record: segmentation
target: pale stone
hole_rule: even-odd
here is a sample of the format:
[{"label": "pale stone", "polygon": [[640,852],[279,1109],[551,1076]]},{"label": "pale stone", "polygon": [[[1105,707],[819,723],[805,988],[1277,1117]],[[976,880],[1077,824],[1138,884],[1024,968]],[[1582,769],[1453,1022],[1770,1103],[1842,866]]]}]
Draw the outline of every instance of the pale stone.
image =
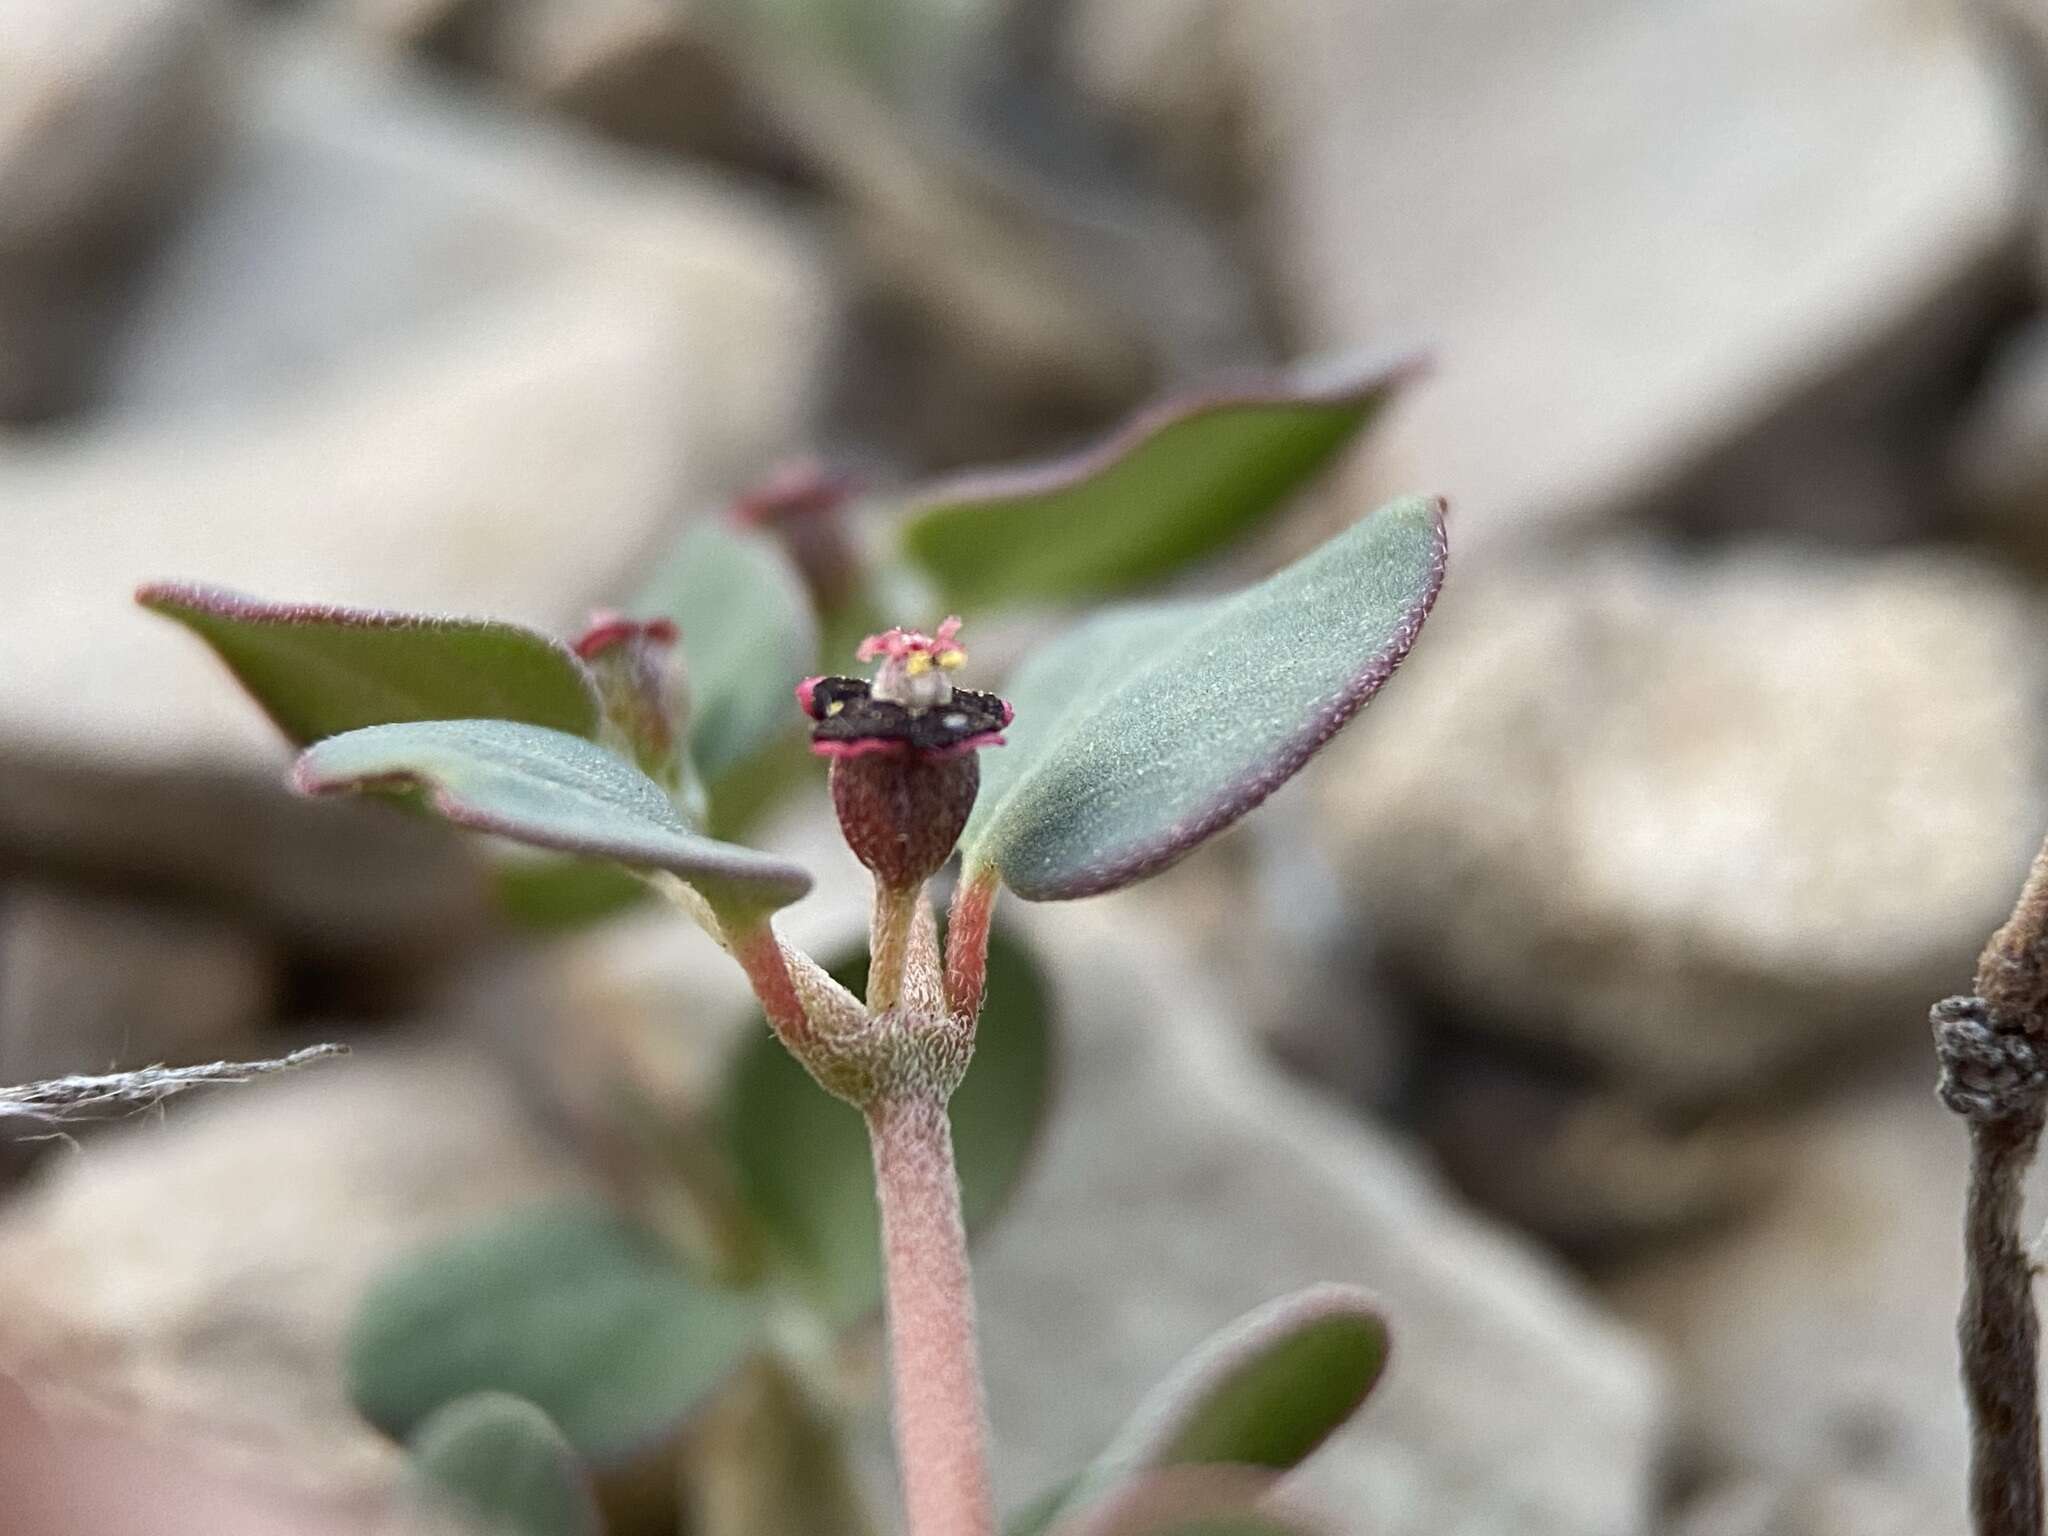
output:
[{"label": "pale stone", "polygon": [[1929,315],[1965,309],[1988,264],[2018,249],[2026,229],[2019,132],[1971,3],[1880,0],[1721,0],[1652,9],[1624,0],[1544,0],[1511,8],[1440,0],[1094,0],[1075,8],[1068,55],[1102,98],[1144,128],[1169,161],[1224,163],[1240,191],[1242,228],[1263,247],[1277,299],[1309,349],[1409,341],[1432,348],[1439,367],[1402,407],[1337,502],[1351,515],[1389,489],[1443,491],[1455,506],[1454,541],[1469,554],[1540,528],[1601,517],[1655,492],[1834,375],[1873,367],[1873,353],[1930,343]]},{"label": "pale stone", "polygon": [[1014,1205],[980,1250],[976,1277],[1001,1483],[1010,1504],[1032,1498],[1085,1463],[1175,1361],[1235,1316],[1270,1298],[1323,1279],[1360,1283],[1382,1297],[1395,1341],[1391,1373],[1356,1420],[1313,1457],[1295,1484],[1302,1501],[1388,1536],[1625,1536],[1647,1527],[1655,1499],[1665,1400],[1659,1365],[1638,1340],[1605,1319],[1558,1269],[1464,1209],[1398,1144],[1275,1074],[1214,1010],[1197,957],[1111,900],[1017,913],[1053,974],[1062,1015],[1060,1092],[1042,1151]]},{"label": "pale stone", "polygon": [[103,426],[57,440],[0,441],[0,506],[11,540],[0,581],[0,734],[72,752],[109,751],[144,762],[245,760],[271,746],[269,729],[195,641],[129,606],[127,593],[144,578],[195,577],[279,597],[492,614],[566,628],[619,588],[686,509],[721,498],[797,433],[830,304],[801,232],[763,206],[703,178],[644,167],[543,125],[512,123],[411,74],[324,54],[289,37],[261,57],[235,170],[168,258],[160,294],[137,323],[122,412]]},{"label": "pale stone", "polygon": [[267,1055],[261,1033],[275,1011],[282,983],[281,957],[241,926],[204,913],[24,884],[0,891],[0,1082],[13,1084],[74,1073],[97,1073],[156,1064],[176,1065]]},{"label": "pale stone", "polygon": [[2032,595],[1995,567],[1956,555],[1827,556],[1764,551],[1693,562],[1634,548],[1569,554],[1452,581],[1410,663],[1319,767],[1323,807],[1360,916],[1413,989],[1476,1026],[1554,1049],[1656,1098],[1695,1101],[1775,1091],[1777,1073],[1814,1068],[1832,1049],[1881,1050],[1917,1034],[1927,1001],[1964,983],[1983,938],[2004,916],[2048,816],[2048,790],[2039,777],[2043,633]]}]

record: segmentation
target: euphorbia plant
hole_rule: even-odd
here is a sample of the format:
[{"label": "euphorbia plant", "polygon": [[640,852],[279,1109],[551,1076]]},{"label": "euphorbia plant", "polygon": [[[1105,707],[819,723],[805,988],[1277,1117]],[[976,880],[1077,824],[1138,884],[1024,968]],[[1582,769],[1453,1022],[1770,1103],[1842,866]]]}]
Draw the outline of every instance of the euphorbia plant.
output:
[{"label": "euphorbia plant", "polygon": [[[708,758],[676,658],[691,615],[604,615],[572,646],[511,625],[266,604],[187,586],[146,587],[141,600],[201,632],[303,750],[292,779],[307,794],[396,790],[457,824],[530,846],[623,865],[666,895],[742,969],[782,1050],[865,1122],[877,1199],[899,1467],[911,1536],[991,1536],[997,1530],[954,1134],[971,1063],[1014,1042],[983,1041],[993,915],[1002,887],[1035,902],[1111,891],[1165,868],[1279,787],[1378,690],[1412,645],[1443,576],[1442,507],[1421,499],[1393,503],[1265,582],[1233,596],[1131,607],[1086,620],[1030,659],[999,695],[963,686],[959,620],[871,633],[857,651],[872,676],[783,677],[829,775],[839,826],[875,884],[864,983],[857,992],[777,933],[774,915],[811,885],[796,864],[706,833],[699,775]],[[776,1353],[744,1256],[708,1287],[667,1271],[628,1233],[601,1220],[531,1236],[522,1262],[503,1263],[505,1245],[444,1256],[427,1305],[400,1295],[392,1367],[364,1405],[382,1424],[417,1437],[423,1463],[503,1514],[492,1480],[567,1477],[564,1446],[587,1455],[630,1449],[621,1401],[688,1410],[708,1383]],[[1281,1304],[1199,1358],[1097,1465],[1019,1518],[1018,1532],[1254,1532],[1293,1528],[1253,1509],[1271,1472],[1293,1465],[1356,1406],[1379,1372],[1386,1344],[1380,1319],[1356,1293],[1332,1287]],[[510,1322],[581,1333],[610,1373],[599,1378],[509,1364],[429,1385],[434,1350],[508,1361],[492,1332]],[[806,1157],[787,1126],[745,1124],[755,1169]],[[1093,487],[1159,449],[1156,429],[1063,482]],[[547,1307],[488,1305],[568,1266]],[[960,868],[943,937],[928,886],[958,852]],[[591,1506],[565,1492],[540,1530],[575,1529]],[[759,738],[763,714],[750,699],[721,710]]]}]

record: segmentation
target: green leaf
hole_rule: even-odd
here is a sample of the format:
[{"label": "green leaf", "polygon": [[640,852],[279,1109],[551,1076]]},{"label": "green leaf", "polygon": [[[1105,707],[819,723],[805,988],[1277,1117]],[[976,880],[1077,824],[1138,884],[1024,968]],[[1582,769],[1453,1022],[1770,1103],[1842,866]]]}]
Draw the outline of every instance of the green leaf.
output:
[{"label": "green leaf", "polygon": [[530,1401],[554,1421],[580,1454],[602,1464],[623,1461],[667,1438],[755,1345],[762,1329],[759,1302],[747,1294],[717,1290],[692,1278],[644,1232],[600,1206],[566,1205],[527,1210],[412,1256],[380,1277],[355,1320],[346,1349],[350,1393],[363,1415],[390,1434],[405,1439],[441,1406],[480,1391],[506,1392]]},{"label": "green leaf", "polygon": [[1246,534],[1329,465],[1414,371],[1414,361],[1354,365],[1339,373],[1286,375],[1155,406],[1091,450],[1044,466],[969,475],[924,493],[908,508],[900,531],[905,553],[934,579],[947,607],[967,611],[1032,600],[1066,600],[1115,594],[1158,580]]},{"label": "green leaf", "polygon": [[[823,1310],[841,1325],[857,1321],[873,1310],[881,1296],[879,1225],[867,1132],[858,1111],[819,1088],[761,1022],[743,1044],[727,1079],[725,1121],[746,1202]],[[973,1233],[994,1216],[1022,1176],[1049,1102],[1055,1070],[1049,993],[1030,950],[998,929],[990,940],[987,995],[972,1065],[951,1106],[966,1223]],[[833,968],[833,974],[858,995],[865,991],[865,952]]]},{"label": "green leaf", "polygon": [[536,1405],[510,1394],[484,1391],[450,1402],[429,1416],[407,1443],[415,1469],[435,1492],[452,1497],[475,1522],[503,1536],[602,1536],[602,1521],[587,1473],[562,1431]]},{"label": "green leaf", "polygon": [[554,856],[502,860],[492,871],[492,890],[497,910],[516,925],[541,932],[571,932],[622,912],[649,896],[648,885],[629,871],[613,863]]},{"label": "green leaf", "polygon": [[849,1419],[782,1362],[763,1356],[752,1361],[721,1394],[694,1435],[683,1489],[686,1505],[685,1531],[699,1536],[877,1536],[848,1456]]},{"label": "green leaf", "polygon": [[1020,667],[1008,690],[1016,715],[1005,748],[982,753],[983,788],[962,842],[969,869],[993,866],[1016,893],[1030,900],[1068,899],[1111,890],[1157,872],[1247,812],[1283,783],[1376,693],[1411,647],[1441,583],[1445,554],[1441,502],[1416,498],[1392,503],[1259,585],[1228,597],[1113,612],[1081,624]]},{"label": "green leaf", "polygon": [[209,644],[288,738],[298,746],[362,727],[401,722],[473,718],[509,719],[589,738],[596,736],[601,718],[599,699],[587,670],[566,644],[536,631],[500,621],[444,618],[313,605],[272,603],[222,590],[160,582],[139,589],[137,602],[190,628]]},{"label": "green leaf", "polygon": [[1369,1296],[1354,1287],[1330,1284],[1309,1288],[1252,1312],[1210,1340],[1149,1396],[1106,1451],[1062,1494],[1039,1503],[1011,1529],[1011,1536],[1038,1536],[1062,1519],[1151,1474],[1192,1466],[1284,1471],[1297,1465],[1358,1410],[1384,1369],[1389,1347],[1386,1324]]},{"label": "green leaf", "polygon": [[424,789],[437,813],[460,825],[540,847],[675,873],[723,912],[748,916],[788,904],[809,890],[809,875],[788,862],[689,831],[662,789],[633,766],[601,747],[562,732],[499,720],[463,720],[377,726],[326,739],[301,754],[293,779],[308,794],[397,789]]},{"label": "green leaf", "polygon": [[791,690],[818,665],[818,629],[802,580],[771,538],[708,518],[691,527],[642,590],[632,610],[640,615],[664,615],[678,624],[690,688],[689,748],[700,776],[715,789],[720,779],[746,764],[777,739],[793,735],[802,724]]}]

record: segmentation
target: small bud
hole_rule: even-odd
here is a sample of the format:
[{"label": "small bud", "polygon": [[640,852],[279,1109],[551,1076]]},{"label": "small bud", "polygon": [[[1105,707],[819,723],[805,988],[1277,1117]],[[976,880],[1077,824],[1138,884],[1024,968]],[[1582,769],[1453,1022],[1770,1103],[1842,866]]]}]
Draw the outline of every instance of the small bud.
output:
[{"label": "small bud", "polygon": [[845,512],[859,485],[851,476],[828,469],[814,458],[792,460],[777,467],[767,480],[735,499],[731,515],[742,524],[772,535],[778,540],[803,579],[816,607],[823,613],[834,613],[850,601],[862,583],[861,561]]},{"label": "small bud", "polygon": [[948,675],[967,660],[958,643],[959,619],[948,618],[933,636],[896,628],[868,638],[859,648],[859,659],[880,661],[874,680],[819,676],[798,685],[798,700],[813,722],[813,751],[834,758],[830,789],[847,843],[882,885],[895,889],[914,888],[939,870],[951,853],[972,810],[979,784],[978,748],[1002,744],[1001,730],[1011,722],[1010,705],[995,695],[954,687]]},{"label": "small bud", "polygon": [[667,619],[633,620],[613,612],[598,612],[574,646],[596,680],[606,720],[609,745],[631,757],[645,772],[673,794],[682,786],[685,770],[684,742],[687,713],[687,688],[676,625]]}]

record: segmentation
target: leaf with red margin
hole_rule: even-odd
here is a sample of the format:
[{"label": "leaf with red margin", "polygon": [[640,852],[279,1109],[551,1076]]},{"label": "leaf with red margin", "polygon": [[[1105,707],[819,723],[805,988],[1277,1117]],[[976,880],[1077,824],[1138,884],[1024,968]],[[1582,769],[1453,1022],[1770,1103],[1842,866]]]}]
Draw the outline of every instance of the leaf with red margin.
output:
[{"label": "leaf with red margin", "polygon": [[295,787],[314,795],[365,790],[424,790],[433,811],[459,825],[539,847],[674,873],[701,893],[730,927],[799,899],[812,883],[804,869],[781,859],[689,831],[661,786],[610,751],[567,733],[504,720],[457,720],[380,725],[328,738],[302,753],[294,771]]},{"label": "leaf with red margin", "polygon": [[962,840],[968,873],[991,867],[1025,900],[1062,900],[1109,891],[1156,873],[1252,809],[1288,779],[1379,690],[1412,646],[1441,585],[1446,555],[1442,502],[1412,498],[1390,504],[1255,587],[1217,599],[1125,609],[1084,622],[1019,667],[1006,691],[1016,711],[1004,749],[983,754],[981,794]]},{"label": "leaf with red margin", "polygon": [[1108,1449],[1067,1488],[1034,1507],[1010,1527],[1009,1536],[1037,1536],[1125,1489],[1173,1468],[1230,1468],[1239,1476],[1275,1475],[1299,1464],[1358,1410],[1383,1373],[1389,1350],[1387,1325],[1369,1294],[1351,1286],[1324,1284],[1284,1297],[1248,1314],[1210,1340],[1149,1396]]},{"label": "leaf with red margin", "polygon": [[1033,600],[1063,601],[1129,591],[1158,580],[1246,534],[1327,468],[1419,368],[1419,358],[1369,360],[1267,376],[1162,403],[1139,415],[1095,448],[1041,466],[970,474],[924,491],[907,507],[899,533],[906,556],[936,582],[944,607],[968,611]]},{"label": "leaf with red margin", "polygon": [[540,632],[506,622],[267,601],[212,587],[153,582],[137,591],[138,603],[184,625],[204,639],[295,746],[364,727],[411,721],[481,718],[505,719],[595,738],[602,710],[592,678],[568,646]]}]

